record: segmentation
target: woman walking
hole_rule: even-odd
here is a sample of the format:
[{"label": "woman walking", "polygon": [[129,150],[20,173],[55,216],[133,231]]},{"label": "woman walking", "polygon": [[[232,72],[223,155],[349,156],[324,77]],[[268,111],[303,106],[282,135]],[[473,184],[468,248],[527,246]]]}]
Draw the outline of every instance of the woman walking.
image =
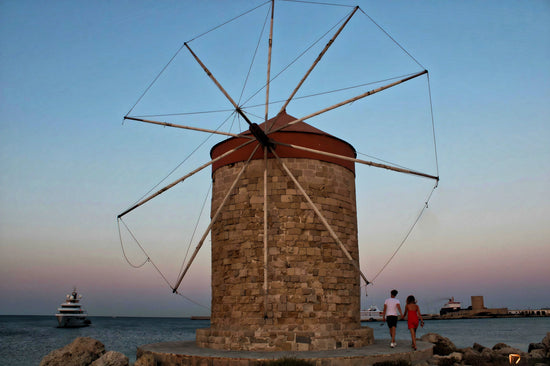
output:
[{"label": "woman walking", "polygon": [[410,330],[412,341],[412,347],[415,351],[417,349],[416,344],[416,331],[418,327],[420,320],[420,325],[423,327],[424,324],[419,307],[416,303],[415,297],[412,294],[407,297],[405,309],[402,319],[403,319],[407,316],[408,329]]}]

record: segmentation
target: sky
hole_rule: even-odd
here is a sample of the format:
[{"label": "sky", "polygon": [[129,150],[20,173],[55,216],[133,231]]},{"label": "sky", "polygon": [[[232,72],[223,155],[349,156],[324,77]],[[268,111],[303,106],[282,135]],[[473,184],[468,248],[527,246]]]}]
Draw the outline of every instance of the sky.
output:
[{"label": "sky", "polygon": [[[208,314],[210,292],[209,241],[205,243],[179,290],[185,297],[174,295],[167,283],[174,283],[189,247],[192,251],[208,223],[210,170],[206,169],[122,218],[166,280],[148,263],[136,270],[126,262],[122,248],[131,264],[140,264],[146,259],[123,225],[119,235],[116,217],[155,187],[159,189],[208,161],[209,148],[224,137],[123,120],[128,115],[212,129],[237,132],[247,127],[231,113],[232,107],[182,45],[185,41],[254,120],[261,123],[264,113],[268,26],[259,38],[269,8],[264,5],[210,33],[203,33],[263,3],[252,1],[120,1],[116,2],[1,0],[0,13],[0,314],[51,315],[68,292],[76,285],[91,316],[184,316]],[[363,160],[379,159],[441,177],[424,211],[434,181],[358,165],[356,181],[361,269],[372,282],[361,304],[381,306],[393,287],[402,299],[414,293],[423,312],[437,312],[451,295],[468,307],[471,296],[483,295],[486,307],[531,308],[550,307],[550,2],[541,0],[528,1],[335,1],[331,4],[361,6],[296,96],[304,96],[365,83],[362,87],[291,101],[286,112],[298,118],[426,68],[429,74],[306,121],[310,124],[351,143]],[[285,99],[352,8],[277,1],[275,7],[272,74],[292,65],[271,83],[270,102]],[[384,268],[421,212],[418,223],[388,265]],[[294,62],[290,62],[321,36],[322,40]],[[281,103],[270,104],[271,118]],[[219,111],[215,113],[181,114],[200,111]],[[257,45],[256,61],[249,67]]]}]

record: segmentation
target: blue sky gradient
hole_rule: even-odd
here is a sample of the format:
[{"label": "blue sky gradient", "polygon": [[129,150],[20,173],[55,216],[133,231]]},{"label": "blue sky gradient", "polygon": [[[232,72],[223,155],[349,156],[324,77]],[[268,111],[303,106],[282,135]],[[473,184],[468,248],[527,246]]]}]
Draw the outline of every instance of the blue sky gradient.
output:
[{"label": "blue sky gradient", "polygon": [[[0,314],[52,314],[74,284],[83,292],[91,315],[184,316],[208,313],[207,309],[174,295],[150,264],[136,270],[127,265],[121,251],[115,217],[178,166],[205,135],[121,120],[182,43],[262,2],[240,1],[110,1],[0,1],[0,170]],[[485,295],[485,306],[517,308],[550,307],[550,102],[550,3],[546,1],[400,1],[358,2],[359,6],[429,70],[441,182],[410,238],[369,289],[363,305],[381,304],[391,288],[398,288],[401,295],[415,294],[423,311],[436,312],[450,295],[469,306],[471,295]],[[427,78],[423,77],[307,122],[351,143],[359,152],[435,174]],[[361,266],[371,279],[392,254],[415,219],[433,185],[431,181],[361,166],[357,172]],[[362,12],[357,14],[303,88],[302,95],[423,70],[375,27]],[[170,281],[177,277],[196,219],[209,188],[209,168],[192,179],[132,213],[126,220]],[[232,109],[184,49],[131,113],[167,113],[211,109]],[[238,21],[189,43],[237,100],[267,9],[265,5]],[[352,8],[315,6],[277,1],[273,69],[278,70],[314,39],[334,26]],[[205,244],[182,287],[182,293],[201,304],[209,305],[209,243]],[[329,95],[310,100],[295,100],[286,110],[297,118],[382,84],[378,84],[335,96]],[[285,98],[320,50],[316,48],[273,84],[273,100]],[[164,183],[171,182],[207,160],[209,148],[220,139],[209,140]],[[231,113],[160,119],[213,129]],[[262,47],[246,94],[265,79],[265,51]],[[138,262],[144,259],[134,245],[126,240],[129,259]],[[222,129],[235,132],[245,128],[243,121],[231,120]],[[262,91],[248,105],[262,102]],[[253,116],[263,116],[263,108],[255,108]],[[199,227],[205,227],[208,206]],[[330,3],[356,5],[336,0]]]}]

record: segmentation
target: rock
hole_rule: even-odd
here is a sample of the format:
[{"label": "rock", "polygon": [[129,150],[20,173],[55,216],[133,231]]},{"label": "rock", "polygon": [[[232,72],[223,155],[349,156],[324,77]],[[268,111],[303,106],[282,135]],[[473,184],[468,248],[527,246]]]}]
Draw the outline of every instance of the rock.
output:
[{"label": "rock", "polygon": [[457,350],[456,346],[447,338],[435,333],[429,333],[422,336],[420,340],[428,342],[435,344],[433,350],[434,355],[440,355],[445,356],[451,354]]},{"label": "rock", "polygon": [[86,366],[91,364],[95,360],[105,353],[105,348],[102,343],[94,339],[87,337],[78,337],[71,343],[59,349],[52,351],[41,360],[40,366]]},{"label": "rock", "polygon": [[546,351],[543,349],[533,349],[528,354],[530,358],[537,359],[542,359],[546,357]]},{"label": "rock", "polygon": [[139,357],[134,364],[134,366],[156,366],[157,363],[156,362],[153,355],[151,354],[144,354]]},{"label": "rock", "polygon": [[528,349],[529,354],[532,350],[539,349],[545,349],[545,347],[543,343],[530,343]]},{"label": "rock", "polygon": [[128,357],[123,354],[119,352],[113,351],[109,351],[104,354],[99,358],[93,362],[90,366],[129,366],[129,361]]},{"label": "rock", "polygon": [[457,362],[461,362],[463,358],[463,354],[459,352],[454,352],[447,356],[453,359]]},{"label": "rock", "polygon": [[488,348],[484,348],[480,353],[481,356],[485,359],[489,360],[493,358],[494,358],[495,353],[492,349]]},{"label": "rock", "polygon": [[481,352],[484,350],[482,349],[488,348],[484,346],[477,343],[474,343],[473,345],[473,349],[477,351],[477,352]]},{"label": "rock", "polygon": [[504,343],[499,343],[495,344],[492,348],[492,350],[499,350],[503,348],[510,348],[510,346]]},{"label": "rock", "polygon": [[481,354],[481,353],[475,350],[470,348],[471,349],[466,349],[464,353],[463,354],[463,360],[466,364],[471,365],[482,365],[487,361]]},{"label": "rock", "polygon": [[420,361],[420,362],[415,364],[415,366],[430,366],[430,364],[426,361]]},{"label": "rock", "polygon": [[525,357],[526,355],[527,354],[523,351],[522,351],[519,349],[508,346],[509,347],[503,347],[496,350],[495,351],[496,354],[505,355],[507,358],[509,354],[520,354],[521,357]]},{"label": "rock", "polygon": [[461,362],[463,357],[462,353],[456,352],[455,352],[445,356],[439,355],[434,355],[430,358],[429,363],[433,365],[452,365]]},{"label": "rock", "polygon": [[550,332],[548,332],[546,336],[543,339],[541,343],[544,345],[545,349],[550,350]]},{"label": "rock", "polygon": [[454,362],[455,361],[448,356],[434,355],[430,358],[429,363],[431,365],[452,365]]},{"label": "rock", "polygon": [[423,341],[424,341],[432,343],[436,343],[440,335],[435,333],[428,333],[419,338]]}]

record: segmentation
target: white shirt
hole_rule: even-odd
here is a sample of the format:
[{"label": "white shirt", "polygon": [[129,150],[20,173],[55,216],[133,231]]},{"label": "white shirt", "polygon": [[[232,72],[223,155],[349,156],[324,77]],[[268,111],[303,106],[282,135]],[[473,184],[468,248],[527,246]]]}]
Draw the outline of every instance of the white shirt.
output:
[{"label": "white shirt", "polygon": [[398,299],[394,298],[389,298],[385,300],[386,310],[386,316],[397,316],[398,314],[397,305],[400,305],[400,301]]}]

